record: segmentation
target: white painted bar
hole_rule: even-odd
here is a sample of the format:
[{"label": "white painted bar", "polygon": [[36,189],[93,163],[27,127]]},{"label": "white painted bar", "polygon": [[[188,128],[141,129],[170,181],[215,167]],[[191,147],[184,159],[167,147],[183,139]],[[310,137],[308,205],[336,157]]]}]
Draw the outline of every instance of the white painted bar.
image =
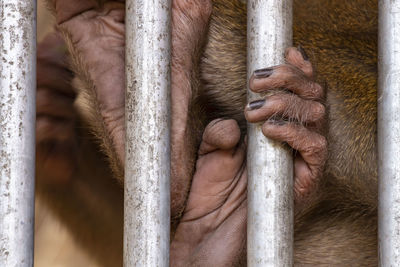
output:
[{"label": "white painted bar", "polygon": [[[248,185],[248,217],[247,240],[247,262],[249,267],[260,266],[293,266],[293,162],[291,153],[281,145],[265,137],[262,133],[260,124],[248,124],[248,152],[247,159],[249,180]],[[247,32],[248,42],[248,79],[255,70],[273,66],[284,63],[284,50],[292,44],[292,0],[248,0],[248,28]],[[248,101],[253,101],[261,98],[261,96],[248,91]]]},{"label": "white painted bar", "polygon": [[378,225],[379,239],[379,254],[380,266],[386,267],[393,266],[400,266],[400,1],[396,0],[379,0],[379,56],[378,67],[379,71],[378,102],[378,163],[379,185],[379,221]]},{"label": "white painted bar", "polygon": [[170,20],[171,4],[170,0],[126,0],[126,131],[125,194],[124,241],[124,267],[139,266],[169,266],[170,208],[170,45]]},{"label": "white painted bar", "polygon": [[33,266],[34,206],[35,148],[35,100],[36,90],[36,0],[0,0],[0,266],[15,267]]}]

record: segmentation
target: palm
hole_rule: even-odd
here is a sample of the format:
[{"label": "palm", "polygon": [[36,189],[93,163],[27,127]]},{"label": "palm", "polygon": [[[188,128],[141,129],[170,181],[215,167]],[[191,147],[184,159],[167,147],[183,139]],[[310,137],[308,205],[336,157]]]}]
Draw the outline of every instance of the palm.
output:
[{"label": "palm", "polygon": [[61,1],[51,0],[56,8],[56,14],[57,22],[61,31],[67,34],[72,45],[71,53],[73,58],[74,69],[80,82],[77,87],[89,87],[77,89],[84,89],[86,94],[95,99],[96,103],[94,104],[89,101],[88,105],[93,105],[92,110],[98,113],[94,116],[99,116],[103,119],[106,129],[104,129],[111,138],[116,154],[121,162],[123,162],[124,156],[124,85],[125,81],[124,66],[124,49],[125,41],[124,24],[125,6],[123,2],[117,1],[111,1],[101,4],[97,1],[83,1],[79,0]]}]

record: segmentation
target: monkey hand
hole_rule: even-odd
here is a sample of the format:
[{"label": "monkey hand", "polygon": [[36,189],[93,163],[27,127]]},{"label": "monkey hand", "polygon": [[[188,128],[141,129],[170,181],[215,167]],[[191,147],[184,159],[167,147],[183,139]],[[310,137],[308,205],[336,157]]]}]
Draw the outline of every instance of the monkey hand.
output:
[{"label": "monkey hand", "polygon": [[66,60],[67,56],[65,44],[58,33],[52,33],[45,38],[43,42],[38,45],[37,66],[37,101],[36,106],[37,110],[36,133],[36,149],[37,159],[36,170],[38,178],[49,183],[63,183],[69,180],[74,171],[76,166],[77,138],[75,130],[76,118],[76,113],[74,109],[73,104],[75,97],[75,93],[70,85],[71,83],[72,75],[66,66]]},{"label": "monkey hand", "polygon": [[[111,141],[112,156],[115,152],[122,166],[124,161],[124,120],[125,72],[124,68],[125,44],[125,0],[107,0],[103,1],[97,0],[47,0],[54,11],[58,27],[69,41],[75,71],[77,76],[82,82],[89,95],[94,96],[96,105],[95,109],[99,112],[106,132],[104,133]],[[211,0],[205,0],[189,1],[185,0],[173,0],[172,5],[172,77],[172,93],[173,102],[178,104],[179,112],[171,111],[176,114],[187,113],[187,103],[190,102],[191,91],[186,89],[191,88],[190,81],[186,82],[187,79],[191,79],[192,63],[199,58],[200,48],[207,28],[209,16],[211,12]],[[189,72],[190,78],[181,77]],[[188,84],[187,88],[181,84]]]},{"label": "monkey hand", "polygon": [[[198,67],[202,45],[206,38],[208,22],[211,12],[211,0],[172,0],[172,49],[171,88],[171,111],[172,117],[171,130],[171,213],[175,226],[176,220],[180,218],[185,205],[191,182],[196,158],[197,143],[201,136],[203,129],[197,130],[190,121],[196,120],[194,117],[190,118],[189,113],[192,109],[191,105],[196,96],[199,83],[198,78]],[[192,138],[196,139],[195,143]]]},{"label": "monkey hand", "polygon": [[326,109],[323,103],[325,93],[323,88],[315,82],[312,65],[303,49],[299,47],[286,49],[286,64],[255,71],[250,80],[250,89],[257,93],[263,93],[267,96],[260,100],[254,101],[248,104],[245,109],[245,115],[248,122],[255,123],[263,122],[262,130],[265,136],[275,140],[287,143],[294,151],[294,183],[295,203],[299,206],[312,197],[317,190],[318,182],[322,175],[327,157],[327,141],[324,135],[324,127],[326,115]]},{"label": "monkey hand", "polygon": [[[117,169],[124,165],[124,141],[125,131],[124,127],[125,79],[124,61],[125,41],[125,1],[109,0],[104,1],[96,0],[48,0],[55,14],[58,27],[63,33],[69,44],[69,48],[74,62],[74,69],[81,86],[89,97],[88,103],[96,106],[95,111],[96,125],[101,125],[95,129],[97,135],[103,137],[101,142],[108,142],[103,145],[110,159],[118,161]],[[173,217],[179,217],[186,200],[186,195],[190,187],[190,181],[195,160],[195,145],[191,140],[193,135],[192,130],[188,125],[190,104],[196,95],[198,72],[196,68],[199,60],[202,46],[205,40],[209,18],[211,13],[211,0],[172,0],[172,68],[171,72],[172,124],[171,138],[172,162],[172,209]]]},{"label": "monkey hand", "polygon": [[182,72],[193,70],[194,66],[199,63],[202,47],[206,39],[206,35],[208,28],[208,24],[212,9],[212,0],[198,0],[194,1],[182,0],[172,0],[172,69],[175,70],[184,71]]},{"label": "monkey hand", "polygon": [[124,17],[125,13],[125,6],[124,1],[73,0],[48,0],[55,14],[58,29],[62,32],[67,41],[73,62],[73,69],[80,83],[77,87],[84,90],[85,95],[91,96],[89,104],[95,105],[94,110],[99,113],[95,117],[105,126],[103,130],[111,142],[113,152],[122,163],[124,159],[124,99],[125,75],[124,71],[125,33]]},{"label": "monkey hand", "polygon": [[246,230],[247,191],[246,154],[244,142],[239,143],[240,137],[240,130],[235,120],[215,120],[206,127],[198,153],[199,157],[197,161],[196,168],[187,203],[183,216],[178,226],[171,245],[171,266],[236,266],[243,256],[245,250]]}]

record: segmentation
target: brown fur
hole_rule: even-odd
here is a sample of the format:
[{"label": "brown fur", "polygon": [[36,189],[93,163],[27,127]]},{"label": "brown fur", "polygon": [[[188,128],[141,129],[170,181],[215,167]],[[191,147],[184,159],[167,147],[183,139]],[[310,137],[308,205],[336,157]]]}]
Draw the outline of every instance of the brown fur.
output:
[{"label": "brown fur", "polygon": [[122,183],[124,170],[123,169],[115,151],[112,138],[107,133],[106,127],[104,121],[99,119],[102,117],[97,100],[96,92],[93,85],[86,67],[78,52],[76,51],[71,43],[68,33],[64,32],[65,37],[72,59],[72,68],[77,75],[73,82],[73,86],[78,90],[79,94],[76,104],[78,110],[84,119],[89,125],[92,133],[98,141],[101,149],[107,157],[110,166],[116,178]]},{"label": "brown fur", "polygon": [[[376,221],[377,183],[376,152],[375,142],[376,134],[376,86],[377,22],[377,0],[338,1],[298,0],[294,3],[294,45],[303,45],[317,69],[318,81],[328,87],[327,105],[330,111],[328,137],[330,155],[323,180],[324,183],[319,201],[311,204],[307,211],[297,216],[295,228],[295,264],[301,266],[307,265],[354,266],[377,266]],[[239,1],[215,0],[208,42],[202,62],[202,76],[204,84],[204,91],[200,98],[205,107],[210,120],[222,116],[235,118],[240,122],[241,128],[245,130],[245,121],[242,112],[246,102],[245,94],[246,80],[246,6]]]},{"label": "brown fur", "polygon": [[[306,210],[296,216],[295,235],[295,266],[377,266],[376,222],[377,179],[375,137],[376,139],[376,69],[377,37],[377,0],[356,0],[352,1],[334,0],[294,0],[294,43],[304,47],[316,67],[320,83],[328,87],[327,103],[330,110],[328,138],[330,152],[319,199]],[[208,39],[201,61],[199,94],[193,103],[190,116],[192,125],[200,125],[195,132],[200,131],[207,121],[222,117],[234,118],[238,121],[244,134],[246,125],[243,114],[246,98],[246,7],[242,0],[213,0],[214,4]],[[65,192],[55,193],[50,190],[41,189],[50,204],[74,231],[77,238],[104,266],[118,266],[122,257],[121,241],[122,237],[122,188],[112,184],[107,190],[93,187],[92,194],[99,194],[110,203],[103,205],[81,205],[78,200],[67,196]],[[85,107],[91,107],[85,114],[93,114],[89,120],[111,161],[112,169],[121,176],[121,167],[112,159],[116,159],[109,139],[103,136],[105,126],[96,118],[101,118],[91,102],[86,101]],[[88,86],[83,62],[75,55],[76,68],[84,86]],[[90,175],[80,183],[91,184],[94,176],[101,177],[99,187],[113,183],[99,174]],[[197,123],[200,112],[205,116],[205,122]],[[104,260],[111,254],[115,262]],[[78,196],[83,194],[75,190],[73,194]],[[89,94],[86,99],[97,99]],[[90,202],[98,198],[94,195]]]}]

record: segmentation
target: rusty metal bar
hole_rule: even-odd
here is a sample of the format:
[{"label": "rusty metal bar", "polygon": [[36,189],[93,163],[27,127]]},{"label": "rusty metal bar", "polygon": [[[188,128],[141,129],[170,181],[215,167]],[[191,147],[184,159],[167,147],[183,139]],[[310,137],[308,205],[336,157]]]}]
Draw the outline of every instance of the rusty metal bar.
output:
[{"label": "rusty metal bar", "polygon": [[379,0],[379,58],[378,67],[379,71],[378,102],[378,163],[379,185],[379,221],[378,225],[379,239],[379,254],[380,266],[400,266],[400,163],[400,56],[400,1],[386,0]]},{"label": "rusty metal bar", "polygon": [[170,20],[171,4],[170,0],[127,0],[126,5],[126,131],[125,194],[124,243],[124,266],[169,266],[170,207],[170,41]]},{"label": "rusty metal bar", "polygon": [[27,266],[33,266],[34,206],[35,144],[35,106],[36,84],[36,0],[0,0],[0,266],[14,267]]},{"label": "rusty metal bar", "polygon": [[[248,152],[247,159],[249,180],[248,185],[248,217],[247,240],[247,258],[248,266],[293,266],[293,162],[291,153],[280,144],[268,139],[262,134],[261,125],[253,124],[248,124]],[[292,0],[247,0],[248,14],[248,79],[255,70],[280,64],[284,62],[284,51],[292,42]],[[248,91],[248,102],[261,98],[261,96]]]}]

